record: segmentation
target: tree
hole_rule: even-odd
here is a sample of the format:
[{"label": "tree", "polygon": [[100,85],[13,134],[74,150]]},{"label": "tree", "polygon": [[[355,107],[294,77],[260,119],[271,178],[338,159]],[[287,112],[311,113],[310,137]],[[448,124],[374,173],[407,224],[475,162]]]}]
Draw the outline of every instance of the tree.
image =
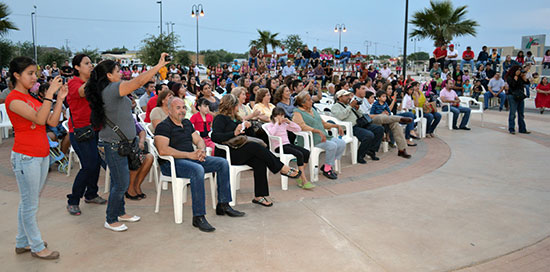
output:
[{"label": "tree", "polygon": [[430,56],[429,53],[423,52],[415,52],[417,53],[410,54],[407,58],[407,60],[415,61],[420,60],[429,60]]},{"label": "tree", "polygon": [[285,47],[287,48],[288,52],[288,53],[292,54],[296,53],[297,49],[299,48],[303,48],[305,45],[301,39],[299,35],[295,34],[291,34],[293,35],[288,35],[286,39],[282,42]]},{"label": "tree", "polygon": [[179,64],[181,64],[185,66],[189,66],[192,62],[191,58],[190,56],[191,52],[183,50],[180,50],[176,52],[174,56],[174,61]]},{"label": "tree", "polygon": [[377,59],[382,60],[390,59],[393,58],[389,55],[379,55],[377,58]]},{"label": "tree", "polygon": [[331,47],[322,49],[322,51],[324,51],[328,54],[335,54],[333,53],[337,50],[334,48],[329,48]]},{"label": "tree", "polygon": [[110,51],[108,52],[119,53],[125,53],[129,50],[124,46],[122,47],[115,47],[107,51]]},{"label": "tree", "polygon": [[0,41],[0,69],[8,66],[10,61],[14,57],[16,52],[16,48],[14,46],[11,41],[2,39]]},{"label": "tree", "polygon": [[0,37],[1,37],[5,36],[8,32],[10,30],[19,30],[15,25],[15,24],[8,19],[8,17],[11,13],[7,4],[3,3],[0,2]]},{"label": "tree", "polygon": [[204,61],[207,66],[215,66],[218,62],[219,64],[219,57],[216,53],[212,52],[207,52],[204,56]]},{"label": "tree", "polygon": [[54,49],[44,50],[46,51],[40,54],[39,55],[38,60],[38,64],[43,67],[46,65],[51,65],[54,61],[59,65],[57,66],[62,66],[65,60],[67,60],[70,58],[64,52],[56,48],[52,48]]},{"label": "tree", "polygon": [[158,35],[160,36],[151,35],[146,38],[142,41],[143,45],[138,55],[141,60],[144,64],[151,65],[157,64],[162,52],[168,53],[173,56],[176,51],[176,47],[175,45],[179,40],[178,36],[172,34],[170,35]]},{"label": "tree", "polygon": [[274,50],[276,49],[274,48],[281,46],[281,41],[276,38],[279,33],[275,33],[273,34],[269,31],[264,31],[257,29],[258,32],[260,37],[256,40],[251,40],[249,45],[251,46],[255,46],[258,48],[262,48],[264,53],[268,52],[267,48],[270,44],[272,48]]},{"label": "tree", "polygon": [[476,27],[480,25],[475,20],[465,19],[467,5],[460,6],[455,9],[450,0],[440,1],[430,0],[430,7],[414,13],[410,22],[412,24],[417,27],[411,32],[410,37],[427,38],[434,40],[434,45],[438,47],[451,41],[456,37],[468,35],[477,36]]},{"label": "tree", "polygon": [[[34,50],[33,45],[31,42],[27,41],[23,42],[17,42],[16,45],[16,55],[19,56],[25,56],[34,59]],[[40,52],[41,47],[38,46],[37,48],[37,52],[41,53]]]},{"label": "tree", "polygon": [[90,59],[92,63],[98,63],[100,60],[101,56],[99,52],[99,49],[93,49],[85,48],[81,50],[77,52],[76,51],[76,55],[80,54],[84,54],[88,56]]}]

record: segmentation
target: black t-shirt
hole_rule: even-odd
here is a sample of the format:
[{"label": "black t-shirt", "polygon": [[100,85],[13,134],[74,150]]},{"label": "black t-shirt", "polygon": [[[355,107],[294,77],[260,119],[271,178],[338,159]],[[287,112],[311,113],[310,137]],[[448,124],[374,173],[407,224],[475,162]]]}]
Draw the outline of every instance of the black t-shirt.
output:
[{"label": "black t-shirt", "polygon": [[486,70],[486,75],[488,79],[491,79],[495,76],[496,72],[497,71],[495,71],[491,69],[492,70]]},{"label": "black t-shirt", "polygon": [[306,50],[302,52],[302,56],[306,59],[309,59],[311,57],[312,51],[308,49],[309,50]]},{"label": "black t-shirt", "polygon": [[73,69],[69,66],[63,66],[61,67],[61,71],[62,71],[64,75],[72,75],[73,71]]},{"label": "black t-shirt", "polygon": [[169,138],[169,146],[179,151],[186,152],[194,152],[193,144],[193,140],[192,135],[195,131],[194,127],[191,122],[187,119],[182,120],[182,127],[175,125],[169,117],[164,120],[158,124],[155,130],[155,135],[162,136]]}]

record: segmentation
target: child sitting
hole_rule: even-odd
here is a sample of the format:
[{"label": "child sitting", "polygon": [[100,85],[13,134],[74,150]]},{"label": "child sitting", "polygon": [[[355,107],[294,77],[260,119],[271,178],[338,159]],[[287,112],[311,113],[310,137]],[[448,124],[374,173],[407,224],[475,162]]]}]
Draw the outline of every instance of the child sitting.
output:
[{"label": "child sitting", "polygon": [[473,98],[477,101],[479,101],[479,97],[481,94],[481,93],[485,91],[485,88],[481,85],[481,81],[479,80],[475,80],[474,82],[474,86],[472,90],[472,98]]},{"label": "child sitting", "polygon": [[[271,122],[265,125],[270,135],[281,137],[282,141],[282,147],[285,154],[293,154],[296,158],[298,167],[302,173],[299,179],[297,179],[298,187],[305,189],[311,189],[315,187],[310,181],[308,181],[305,175],[305,164],[308,163],[310,152],[305,148],[295,145],[289,141],[287,131],[297,132],[301,130],[300,126],[286,118],[284,109],[280,107],[273,108],[270,118]],[[271,143],[272,146],[277,146],[279,142],[272,140]],[[279,152],[280,145],[274,151]]]},{"label": "child sitting", "polygon": [[464,91],[463,95],[466,96],[471,96],[471,92],[472,86],[469,79],[468,79],[464,81],[463,87]]},{"label": "child sitting", "polygon": [[210,102],[204,98],[199,98],[195,106],[198,112],[191,116],[190,121],[203,139],[205,143],[206,147],[215,148],[214,144],[208,135],[211,130],[212,120],[213,122],[213,116],[209,112]]}]

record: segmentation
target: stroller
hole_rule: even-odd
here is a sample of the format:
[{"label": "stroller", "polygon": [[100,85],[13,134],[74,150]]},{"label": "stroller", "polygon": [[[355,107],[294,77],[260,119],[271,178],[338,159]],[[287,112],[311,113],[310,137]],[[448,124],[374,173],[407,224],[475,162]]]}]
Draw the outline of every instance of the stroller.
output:
[{"label": "stroller", "polygon": [[58,168],[58,172],[67,174],[69,162],[68,164],[68,159],[65,155],[60,149],[59,147],[59,143],[57,141],[53,141],[48,137],[47,137],[49,142],[50,148],[50,154],[49,152],[50,160],[50,166],[56,162],[57,162],[59,163]]}]

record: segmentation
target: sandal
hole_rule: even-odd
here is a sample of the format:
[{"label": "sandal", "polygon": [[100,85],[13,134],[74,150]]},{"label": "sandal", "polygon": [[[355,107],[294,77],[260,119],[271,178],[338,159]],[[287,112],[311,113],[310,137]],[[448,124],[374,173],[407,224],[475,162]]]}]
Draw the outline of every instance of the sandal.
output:
[{"label": "sandal", "polygon": [[[282,173],[281,171],[281,175],[283,175],[294,179],[300,177],[302,173],[301,170],[299,170],[295,168],[290,168],[288,172],[286,173]],[[296,174],[291,176],[290,173],[296,173]]]},{"label": "sandal", "polygon": [[305,189],[307,190],[312,189],[316,187],[314,184],[309,181],[308,181],[306,182],[305,182],[301,188]]},{"label": "sandal", "polygon": [[297,179],[297,185],[299,188],[303,188],[303,181],[301,179]]},{"label": "sandal", "polygon": [[253,198],[252,203],[260,205],[267,207],[269,207],[273,206],[273,202],[272,202],[268,204],[264,203],[269,201],[264,197],[262,197],[258,200],[254,199]]}]

